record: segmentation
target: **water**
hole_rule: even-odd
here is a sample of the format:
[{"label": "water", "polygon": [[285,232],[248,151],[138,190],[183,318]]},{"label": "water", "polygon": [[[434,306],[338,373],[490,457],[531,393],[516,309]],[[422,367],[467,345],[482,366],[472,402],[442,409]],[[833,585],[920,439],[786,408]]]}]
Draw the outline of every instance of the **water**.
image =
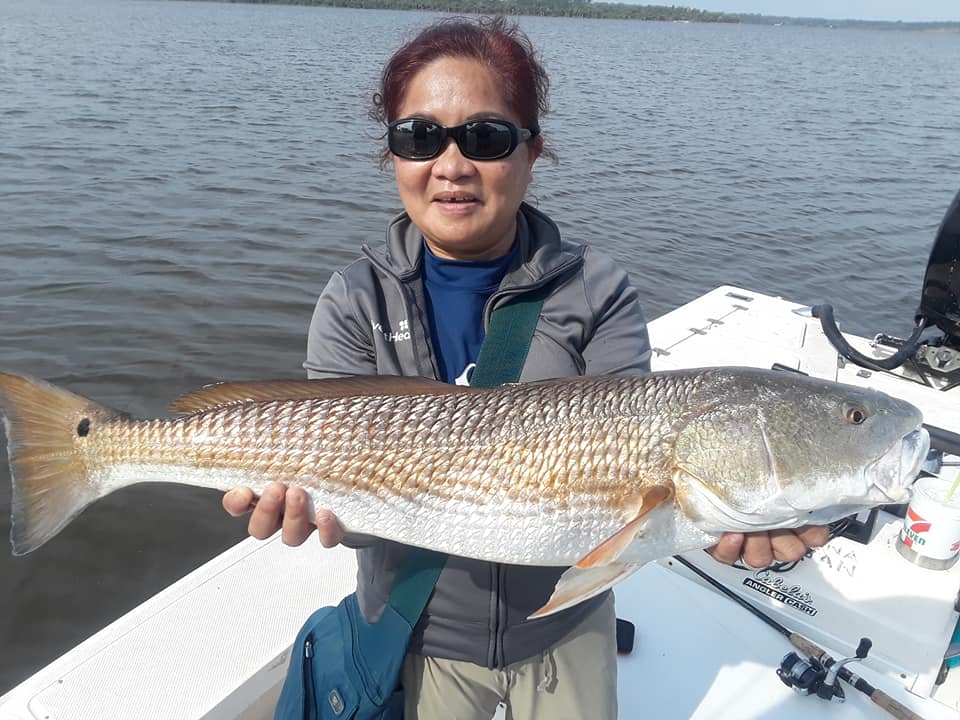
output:
[{"label": "water", "polygon": [[[176,394],[215,380],[300,376],[306,329],[314,300],[332,270],[352,260],[361,243],[379,243],[386,221],[399,207],[390,172],[376,168],[377,130],[366,118],[366,104],[381,63],[400,38],[430,18],[424,14],[320,8],[116,0],[4,0],[0,13],[0,368],[39,375],[136,414],[159,415]],[[959,186],[960,35],[526,18],[520,21],[541,49],[553,82],[553,113],[544,121],[548,139],[562,160],[536,164],[531,197],[573,239],[588,241],[623,261],[639,288],[652,318],[720,284],[731,283],[805,302],[831,301],[846,330],[908,333],[935,227]],[[0,693],[130,608],[245,535],[244,522],[224,516],[216,493],[187,488],[143,486],[125,490],[91,507],[52,543],[22,559],[0,552]],[[5,465],[0,475],[0,537],[9,531],[9,485]]]}]

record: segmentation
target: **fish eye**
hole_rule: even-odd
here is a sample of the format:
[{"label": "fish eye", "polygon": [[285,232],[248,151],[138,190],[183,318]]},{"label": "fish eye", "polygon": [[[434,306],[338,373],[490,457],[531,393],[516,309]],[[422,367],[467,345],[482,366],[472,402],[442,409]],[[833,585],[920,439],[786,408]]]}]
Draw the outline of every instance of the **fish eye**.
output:
[{"label": "fish eye", "polygon": [[867,416],[866,412],[862,408],[856,407],[849,407],[846,412],[846,418],[851,424],[858,425],[862,424],[866,420]]}]

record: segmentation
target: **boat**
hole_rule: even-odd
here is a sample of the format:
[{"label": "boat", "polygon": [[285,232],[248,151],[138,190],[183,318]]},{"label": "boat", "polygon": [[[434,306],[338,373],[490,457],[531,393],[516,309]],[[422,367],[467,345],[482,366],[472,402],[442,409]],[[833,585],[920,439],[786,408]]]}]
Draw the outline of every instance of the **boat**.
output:
[{"label": "boat", "polygon": [[[701,550],[649,564],[615,588],[617,614],[634,632],[632,651],[619,655],[619,717],[671,719],[917,718],[943,720],[960,718],[960,671],[947,656],[960,654],[956,640],[960,564],[940,569],[925,568],[921,557],[905,557],[900,538],[905,507],[886,507],[843,520],[832,540],[794,564],[763,569],[721,565]],[[293,549],[282,545],[278,534],[265,541],[245,539],[107,626],[0,697],[0,720],[135,718],[139,720],[270,718],[285,674],[292,641],[304,619],[319,606],[334,604],[354,589],[356,565],[352,550],[322,548],[314,541]],[[721,286],[649,323],[654,371],[722,364],[774,368],[878,389],[916,404],[923,412],[934,446],[924,472],[952,480],[960,474],[960,193],[940,227],[924,280],[915,336],[903,341],[883,335],[871,339],[840,334],[828,306],[812,306],[734,286]],[[878,691],[872,698],[851,684],[859,679]],[[804,639],[803,652],[787,638]],[[931,340],[921,337],[930,330],[941,333]]]}]

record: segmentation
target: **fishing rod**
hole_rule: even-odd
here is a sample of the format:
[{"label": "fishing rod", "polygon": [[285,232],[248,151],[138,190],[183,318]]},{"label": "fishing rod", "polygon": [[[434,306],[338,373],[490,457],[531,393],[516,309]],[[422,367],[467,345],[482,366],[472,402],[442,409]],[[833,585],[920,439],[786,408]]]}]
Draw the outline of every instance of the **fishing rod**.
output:
[{"label": "fishing rod", "polygon": [[822,699],[842,702],[845,698],[842,688],[836,680],[842,680],[866,695],[877,705],[899,720],[924,720],[922,717],[846,668],[846,663],[865,658],[872,644],[868,638],[862,638],[854,657],[837,661],[822,648],[810,640],[790,630],[718,581],[682,557],[674,555],[672,559],[678,562],[788,639],[790,643],[809,659],[805,660],[792,652],[785,656],[776,674],[788,686],[802,694],[815,694]]}]

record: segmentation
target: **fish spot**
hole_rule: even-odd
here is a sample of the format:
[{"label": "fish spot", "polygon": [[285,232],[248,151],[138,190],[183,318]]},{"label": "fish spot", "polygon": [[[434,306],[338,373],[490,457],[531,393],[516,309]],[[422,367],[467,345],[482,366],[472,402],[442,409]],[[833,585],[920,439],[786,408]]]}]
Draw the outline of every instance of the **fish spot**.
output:
[{"label": "fish spot", "polygon": [[83,418],[80,422],[77,427],[77,433],[79,437],[85,437],[89,434],[90,426],[90,418]]}]

